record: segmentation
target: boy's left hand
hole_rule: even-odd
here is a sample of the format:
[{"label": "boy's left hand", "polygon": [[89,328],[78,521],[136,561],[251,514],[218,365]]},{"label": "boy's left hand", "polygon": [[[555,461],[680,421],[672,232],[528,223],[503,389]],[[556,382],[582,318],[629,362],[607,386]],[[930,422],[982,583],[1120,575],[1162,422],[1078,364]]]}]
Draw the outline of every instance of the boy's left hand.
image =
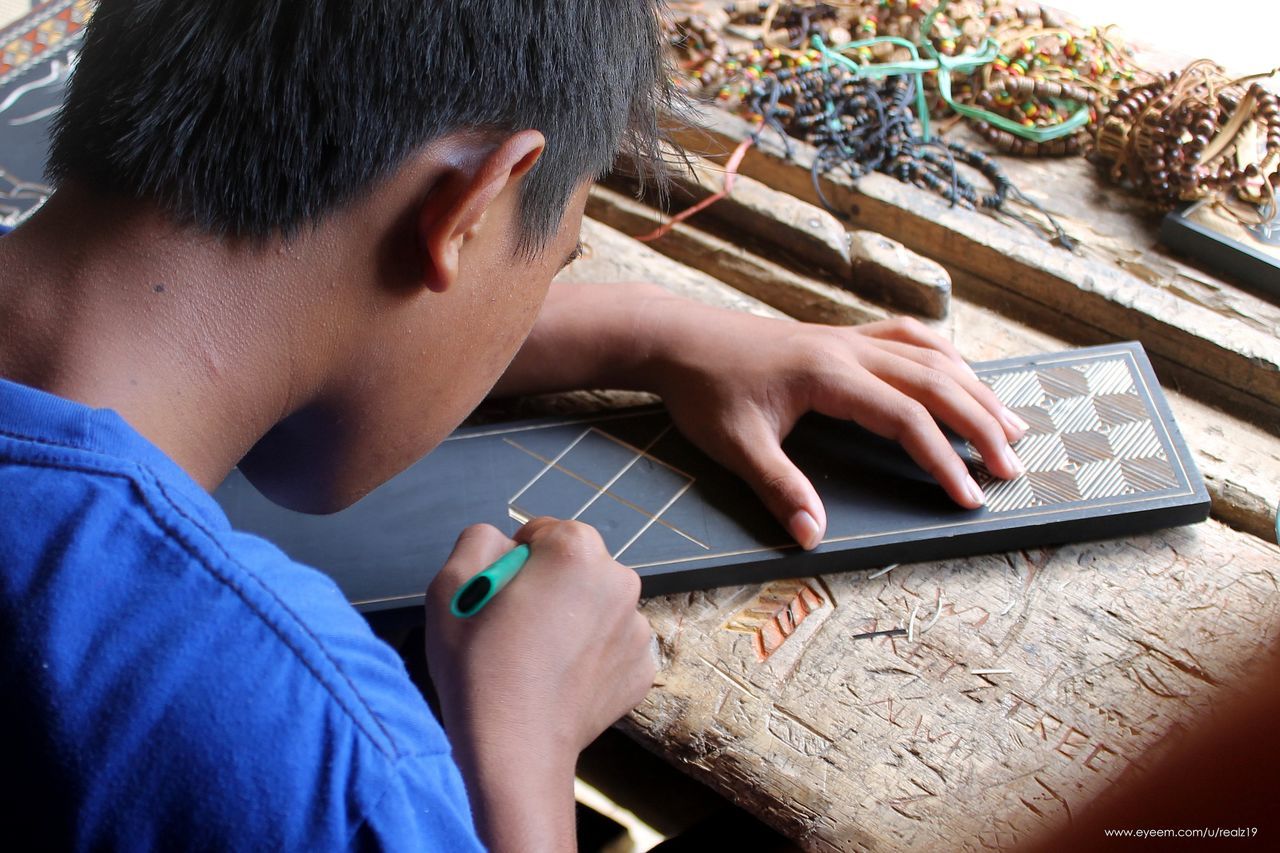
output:
[{"label": "boy's left hand", "polygon": [[986,499],[936,422],[940,421],[973,443],[994,475],[1012,479],[1026,470],[1008,443],[1021,437],[1028,426],[1005,407],[944,338],[913,319],[895,319],[850,328],[771,319],[683,303],[684,308],[656,333],[645,385],[662,396],[680,430],[708,454],[743,478],[803,547],[812,548],[820,542],[826,527],[825,511],[812,484],[785,454],[780,445],[800,417],[810,411],[855,422],[876,434],[898,442],[962,507],[977,508]]},{"label": "boy's left hand", "polygon": [[820,542],[826,526],[825,511],[811,483],[784,453],[780,445],[800,417],[810,411],[852,421],[901,445],[962,507],[977,508],[985,498],[937,424],[943,423],[976,446],[993,475],[1010,478],[1024,470],[1008,443],[1021,437],[1027,427],[977,378],[951,343],[916,320],[898,319],[857,326],[828,326],[755,316],[678,297],[655,285],[554,283],[529,339],[493,391],[500,396],[585,388],[642,389],[660,394],[681,431],[704,451],[743,478],[799,543],[810,549]]}]

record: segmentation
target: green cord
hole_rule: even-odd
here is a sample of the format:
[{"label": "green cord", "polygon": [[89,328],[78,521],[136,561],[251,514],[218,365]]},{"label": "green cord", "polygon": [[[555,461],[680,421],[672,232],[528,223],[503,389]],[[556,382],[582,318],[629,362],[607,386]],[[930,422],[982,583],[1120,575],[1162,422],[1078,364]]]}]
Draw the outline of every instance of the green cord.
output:
[{"label": "green cord", "polygon": [[[917,113],[921,124],[923,140],[928,141],[931,137],[929,112],[925,101],[922,72],[934,68],[935,64],[920,59],[916,45],[901,37],[887,36],[856,41],[829,48],[816,33],[811,40],[814,47],[823,55],[825,69],[828,60],[834,60],[857,78],[872,78],[910,74],[914,78]],[[889,43],[904,47],[912,55],[912,61],[903,63],[859,64],[844,56],[844,52],[879,43]]]},{"label": "green cord", "polygon": [[[939,96],[956,114],[987,123],[1024,139],[1038,143],[1051,141],[1071,134],[1089,122],[1089,107],[1081,106],[1063,122],[1049,127],[1029,127],[988,110],[956,102],[952,95],[951,72],[970,73],[994,60],[998,53],[998,44],[988,35],[979,51],[951,57],[939,53],[928,38],[936,17],[947,7],[949,0],[941,0],[926,16],[922,24],[919,45],[896,36],[881,36],[828,47],[816,33],[812,38],[812,46],[822,54],[824,70],[834,60],[857,78],[875,78],[899,75],[911,75],[915,82],[916,108],[925,142],[931,139],[930,118],[924,94],[923,73],[930,71],[937,72]],[[913,59],[906,62],[861,65],[843,55],[847,51],[882,43],[893,44],[907,49]],[[929,58],[922,59],[919,52],[921,47],[929,54]]]},{"label": "green cord", "polygon": [[1080,106],[1074,113],[1061,123],[1046,127],[1028,127],[998,114],[981,108],[955,102],[952,96],[950,70],[944,61],[946,57],[939,56],[940,68],[938,75],[939,94],[947,105],[960,115],[982,121],[1020,137],[1037,143],[1050,141],[1069,135],[1088,123],[1089,119],[1089,107]]},{"label": "green cord", "polygon": [[971,67],[964,56],[952,58],[939,54],[928,37],[936,17],[949,5],[949,0],[942,0],[927,14],[922,24],[920,38],[923,46],[938,63],[939,93],[945,103],[954,111],[963,116],[985,122],[1020,137],[1037,143],[1050,141],[1070,134],[1089,122],[1089,110],[1087,106],[1081,106],[1062,123],[1046,128],[1028,127],[998,114],[981,108],[958,103],[952,97],[950,72],[954,70],[969,71],[994,60],[998,52],[998,44],[988,35],[984,41],[983,49],[971,59],[979,61]]}]

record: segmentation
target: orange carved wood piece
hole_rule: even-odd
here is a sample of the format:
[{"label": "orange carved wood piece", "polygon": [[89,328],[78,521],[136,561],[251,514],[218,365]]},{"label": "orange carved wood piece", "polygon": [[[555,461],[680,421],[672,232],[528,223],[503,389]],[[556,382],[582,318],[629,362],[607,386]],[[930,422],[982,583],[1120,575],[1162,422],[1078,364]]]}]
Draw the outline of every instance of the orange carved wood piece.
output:
[{"label": "orange carved wood piece", "polygon": [[764,585],[753,600],[724,625],[727,630],[753,634],[753,648],[759,660],[763,661],[775,652],[809,614],[823,606],[823,599],[806,580],[781,580]]}]

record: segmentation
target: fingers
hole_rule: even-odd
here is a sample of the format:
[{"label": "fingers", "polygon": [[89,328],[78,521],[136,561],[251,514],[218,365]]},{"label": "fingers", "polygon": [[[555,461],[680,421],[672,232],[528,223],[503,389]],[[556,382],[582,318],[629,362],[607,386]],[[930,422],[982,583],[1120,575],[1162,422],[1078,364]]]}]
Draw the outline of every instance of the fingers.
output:
[{"label": "fingers", "polygon": [[[914,318],[901,317],[856,327],[857,333],[881,341],[884,347],[935,369],[948,370],[961,385],[1000,421],[1010,441],[1016,441],[1030,428],[1025,421],[1005,406],[979,378],[955,346],[943,336]],[[940,363],[932,353],[939,353],[945,361]]]},{"label": "fingers", "polygon": [[882,341],[896,341],[918,347],[926,347],[930,350],[936,350],[956,362],[968,368],[969,364],[950,341],[911,316],[896,316],[896,318],[859,325],[858,333],[870,338],[878,338]]},{"label": "fingers", "polygon": [[487,524],[476,524],[467,528],[460,534],[450,555],[445,564],[429,586],[428,597],[432,600],[449,599],[459,585],[488,566],[501,556],[515,547],[516,543],[496,528]]},{"label": "fingers", "polygon": [[585,562],[595,566],[617,570],[608,576],[624,586],[620,594],[634,605],[639,599],[641,588],[640,578],[635,571],[621,565],[611,556],[599,532],[592,526],[576,520],[563,520],[546,516],[533,519],[521,527],[515,534],[515,542],[529,544],[532,552],[542,557],[554,557],[554,561],[562,565],[572,562]]},{"label": "fingers", "polygon": [[[524,525],[515,534],[515,541],[531,546],[531,563],[552,565],[558,572],[581,573],[577,583],[579,595],[590,589],[596,603],[589,609],[601,619],[600,627],[610,624],[605,613],[622,614],[627,608],[631,611],[618,624],[617,633],[597,635],[597,642],[610,643],[619,663],[612,672],[621,690],[625,707],[615,709],[611,718],[602,723],[607,725],[642,701],[652,686],[656,673],[656,663],[650,651],[653,634],[647,619],[636,610],[641,592],[641,579],[635,571],[620,565],[611,557],[601,536],[594,527],[578,521],[539,516]],[[554,582],[561,587],[575,582],[572,576],[559,575]]]},{"label": "fingers", "polygon": [[955,346],[943,336],[912,317],[898,317],[892,319],[856,326],[856,332],[864,336],[886,341],[893,341],[934,350],[942,354],[960,366],[976,379],[976,375]]},{"label": "fingers", "polygon": [[928,348],[892,341],[881,341],[878,345],[882,350],[909,359],[925,368],[947,373],[956,383],[999,421],[1008,441],[1015,441],[1023,436],[1029,427],[1027,423],[1004,405],[992,390],[963,362],[958,363],[950,357]]},{"label": "fingers", "polygon": [[537,544],[541,552],[552,551],[562,557],[573,558],[598,556],[611,561],[599,532],[593,526],[574,520],[565,520],[544,516],[531,520],[516,531],[514,538],[516,542],[530,545],[531,549]]},{"label": "fingers", "polygon": [[919,466],[933,477],[957,504],[975,509],[985,503],[985,495],[971,476],[965,463],[954,450],[925,405],[900,391],[862,367],[858,366],[849,370],[841,382],[815,401],[815,410],[830,416],[854,421],[874,433],[899,443]]},{"label": "fingers", "polygon": [[954,375],[954,368],[946,369],[939,363],[947,360],[936,354],[933,360],[936,366],[883,351],[869,360],[867,366],[880,378],[904,394],[922,403],[937,418],[977,446],[988,469],[995,475],[1009,479],[1020,476],[1027,470],[1010,445],[1005,425]]},{"label": "fingers", "polygon": [[802,547],[812,549],[820,543],[826,527],[825,511],[816,491],[808,479],[785,454],[780,445],[781,437],[763,416],[745,418],[720,461],[750,485],[766,506]]}]

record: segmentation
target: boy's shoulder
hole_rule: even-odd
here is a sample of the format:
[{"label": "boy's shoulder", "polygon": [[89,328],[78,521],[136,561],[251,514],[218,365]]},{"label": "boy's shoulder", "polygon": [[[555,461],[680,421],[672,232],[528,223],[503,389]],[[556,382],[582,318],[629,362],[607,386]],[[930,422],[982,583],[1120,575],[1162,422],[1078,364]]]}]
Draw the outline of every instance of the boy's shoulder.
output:
[{"label": "boy's shoulder", "polygon": [[[253,839],[292,847],[348,844],[358,830],[387,837],[426,832],[431,839],[465,839],[471,832],[465,797],[442,733],[393,652],[376,638],[327,577],[295,563],[261,539],[233,531],[207,494],[118,417],[0,382],[0,668],[8,730],[24,732],[15,760],[33,782],[12,813],[40,812],[81,837],[112,846],[138,830],[189,841],[207,831],[211,847]],[[434,829],[387,808],[425,796],[436,811]]]}]

